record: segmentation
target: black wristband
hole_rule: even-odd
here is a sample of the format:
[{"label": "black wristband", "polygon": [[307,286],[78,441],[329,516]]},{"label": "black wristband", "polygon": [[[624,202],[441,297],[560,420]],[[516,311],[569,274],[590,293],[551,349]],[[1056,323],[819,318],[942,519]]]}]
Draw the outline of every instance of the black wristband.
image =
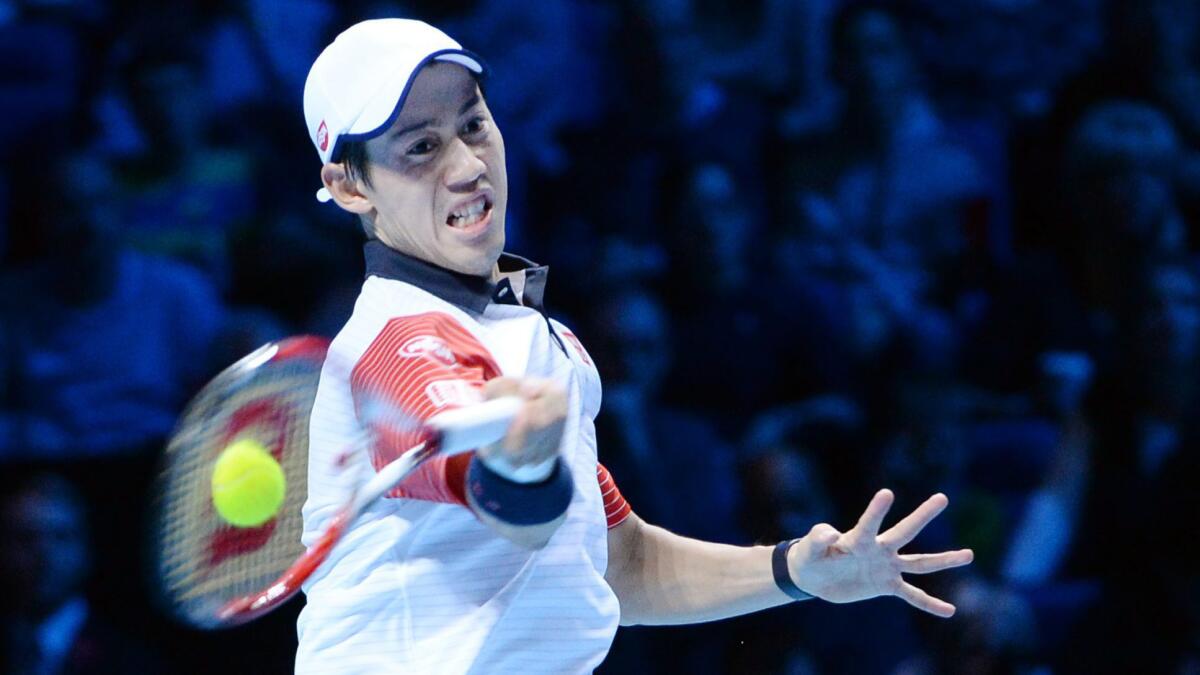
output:
[{"label": "black wristband", "polygon": [[795,583],[790,574],[787,561],[787,555],[790,548],[800,540],[795,539],[781,542],[775,546],[772,555],[772,568],[775,582],[782,591],[795,600],[800,601],[812,599],[814,596],[801,590]]},{"label": "black wristband", "polygon": [[560,459],[556,460],[551,476],[537,483],[520,483],[504,477],[487,467],[485,462],[474,456],[469,464],[466,485],[471,498],[478,507],[497,519],[513,525],[536,525],[554,520],[565,512],[573,496],[574,486],[570,471]]}]

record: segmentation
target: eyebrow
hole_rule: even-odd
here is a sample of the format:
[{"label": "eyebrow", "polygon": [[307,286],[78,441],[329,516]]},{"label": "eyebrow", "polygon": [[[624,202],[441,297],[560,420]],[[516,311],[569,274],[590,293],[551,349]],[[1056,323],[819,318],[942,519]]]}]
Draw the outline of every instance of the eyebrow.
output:
[{"label": "eyebrow", "polygon": [[[391,138],[398,138],[410,133],[420,130],[434,123],[435,119],[425,119],[403,128],[391,134]],[[473,107],[480,102],[480,96],[476,93],[470,96],[470,97],[459,110],[458,115],[463,115]]]}]

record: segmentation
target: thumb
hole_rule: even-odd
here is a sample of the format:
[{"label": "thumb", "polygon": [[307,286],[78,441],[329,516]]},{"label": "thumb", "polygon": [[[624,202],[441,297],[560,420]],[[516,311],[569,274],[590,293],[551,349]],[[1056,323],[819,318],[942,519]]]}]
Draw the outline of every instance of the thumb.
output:
[{"label": "thumb", "polygon": [[483,384],[482,393],[485,400],[490,400],[507,396],[517,396],[521,394],[522,382],[519,378],[502,376],[488,380]]},{"label": "thumb", "polygon": [[810,553],[814,558],[823,555],[828,548],[836,543],[841,534],[837,529],[826,523],[821,523],[814,526],[810,531],[808,536],[811,542]]}]

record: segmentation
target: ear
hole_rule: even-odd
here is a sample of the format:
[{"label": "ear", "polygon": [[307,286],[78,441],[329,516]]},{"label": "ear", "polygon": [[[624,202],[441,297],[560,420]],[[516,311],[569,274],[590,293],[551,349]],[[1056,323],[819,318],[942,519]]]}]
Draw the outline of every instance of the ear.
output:
[{"label": "ear", "polygon": [[374,207],[369,198],[365,193],[363,185],[349,174],[345,166],[339,163],[325,163],[321,170],[321,176],[322,182],[336,204],[344,210],[360,215],[368,214]]}]

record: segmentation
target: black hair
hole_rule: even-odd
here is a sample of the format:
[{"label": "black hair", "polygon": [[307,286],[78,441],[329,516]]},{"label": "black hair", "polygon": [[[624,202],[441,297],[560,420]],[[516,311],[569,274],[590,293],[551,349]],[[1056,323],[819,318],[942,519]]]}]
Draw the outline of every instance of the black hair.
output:
[{"label": "black hair", "polygon": [[371,187],[370,166],[367,150],[367,141],[363,140],[346,141],[339,160],[351,178],[361,178],[367,185]]}]

